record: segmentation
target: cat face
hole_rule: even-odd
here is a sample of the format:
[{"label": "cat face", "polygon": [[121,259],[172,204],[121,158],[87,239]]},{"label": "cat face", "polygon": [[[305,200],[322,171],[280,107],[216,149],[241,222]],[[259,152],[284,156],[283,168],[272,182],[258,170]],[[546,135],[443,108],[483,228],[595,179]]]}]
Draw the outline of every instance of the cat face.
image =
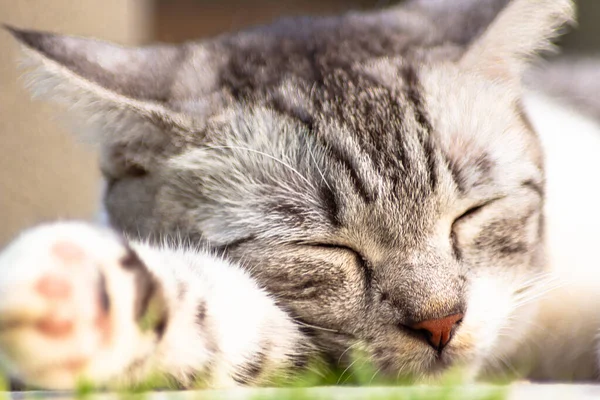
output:
[{"label": "cat face", "polygon": [[[300,322],[336,361],[353,345],[367,351],[383,373],[420,377],[429,376],[458,363],[474,368],[491,365],[527,333],[528,301],[543,270],[543,170],[540,146],[520,107],[518,80],[525,56],[538,49],[569,15],[570,1],[513,1],[466,47],[459,41],[460,33],[441,31],[436,26],[439,9],[418,4],[373,14],[351,14],[338,18],[288,21],[199,44],[127,50],[102,43],[26,32],[15,32],[43,66],[43,84],[66,78],[75,89],[60,94],[90,100],[85,109],[96,115],[101,128],[102,168],[108,182],[105,202],[113,225],[131,234],[149,237],[167,235],[214,248],[240,263]],[[431,328],[431,321],[444,321],[453,317],[450,326]],[[522,39],[518,45],[506,39],[517,35]],[[444,346],[432,337],[445,335]],[[54,90],[66,87],[49,83]]]},{"label": "cat face", "polygon": [[[359,340],[384,371],[425,374],[458,361],[486,359],[496,350],[499,334],[520,335],[522,316],[530,310],[519,304],[532,279],[543,269],[543,174],[538,143],[507,87],[461,71],[453,65],[422,66],[418,75],[413,67],[384,60],[374,67],[359,68],[355,76],[324,76],[324,83],[294,100],[296,107],[313,110],[309,124],[262,106],[227,110],[200,147],[193,147],[169,160],[161,172],[163,196],[155,210],[164,230],[201,236],[249,269],[256,278],[304,323],[315,328],[315,332],[337,356]],[[441,353],[409,326],[462,313],[465,317],[454,329],[454,336]],[[369,81],[374,70],[394,69],[396,74]]]}]

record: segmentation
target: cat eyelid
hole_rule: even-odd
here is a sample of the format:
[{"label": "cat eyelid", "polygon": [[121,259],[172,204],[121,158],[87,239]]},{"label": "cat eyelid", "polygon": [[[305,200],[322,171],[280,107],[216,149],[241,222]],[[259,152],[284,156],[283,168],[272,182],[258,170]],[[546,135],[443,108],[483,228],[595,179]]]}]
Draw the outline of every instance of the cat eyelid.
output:
[{"label": "cat eyelid", "polygon": [[305,243],[301,242],[300,245],[315,247],[327,248],[334,249],[351,251],[352,252],[363,258],[360,252],[349,246],[341,244],[327,243],[321,243],[317,242],[313,243]]},{"label": "cat eyelid", "polygon": [[326,248],[337,250],[344,250],[350,252],[355,255],[358,263],[359,263],[365,274],[367,282],[370,282],[371,278],[372,270],[371,265],[368,261],[362,254],[362,253],[349,246],[340,244],[324,243],[298,243],[306,246]]},{"label": "cat eyelid", "polygon": [[450,241],[451,245],[455,258],[459,260],[462,259],[462,253],[459,244],[457,234],[455,228],[456,224],[475,215],[480,212],[483,208],[487,207],[496,202],[500,200],[505,198],[507,196],[501,196],[485,201],[481,202],[478,204],[469,208],[455,219],[452,224],[450,232]]},{"label": "cat eyelid", "polygon": [[454,223],[458,222],[459,220],[463,220],[475,215],[483,209],[500,200],[504,199],[507,196],[499,196],[501,197],[496,197],[479,203],[475,205],[470,207],[460,215],[454,219]]},{"label": "cat eyelid", "polygon": [[[494,203],[507,197],[507,195],[498,195],[498,196],[491,198],[487,200],[483,200],[479,202],[475,205],[470,207],[459,216],[455,218],[455,222],[463,218],[466,218],[475,214],[482,209]],[[528,179],[521,182],[520,188],[527,190],[534,193],[540,197],[540,198],[544,198],[544,191],[541,184],[532,179]]]}]

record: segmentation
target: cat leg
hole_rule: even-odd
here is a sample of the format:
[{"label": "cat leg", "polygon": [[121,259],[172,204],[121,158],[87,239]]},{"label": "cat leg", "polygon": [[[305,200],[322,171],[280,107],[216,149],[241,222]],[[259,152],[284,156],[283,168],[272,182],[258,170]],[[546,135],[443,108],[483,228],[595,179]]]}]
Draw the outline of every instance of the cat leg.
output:
[{"label": "cat leg", "polygon": [[58,223],[35,228],[24,233],[0,254],[0,366],[6,372],[27,384],[45,388],[70,389],[83,380],[98,385],[128,385],[137,383],[157,374],[170,377],[182,388],[200,383],[208,387],[227,387],[236,385],[265,383],[277,373],[283,373],[304,357],[302,337],[292,320],[240,269],[219,258],[200,251],[181,248],[156,247],[134,242],[128,243],[112,231],[80,223]]}]

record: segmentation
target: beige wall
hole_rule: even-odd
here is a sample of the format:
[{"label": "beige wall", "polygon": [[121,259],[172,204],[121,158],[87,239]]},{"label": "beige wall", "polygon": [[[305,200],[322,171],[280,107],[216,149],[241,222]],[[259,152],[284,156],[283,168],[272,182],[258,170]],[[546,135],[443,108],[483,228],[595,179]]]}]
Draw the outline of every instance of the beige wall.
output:
[{"label": "beige wall", "polygon": [[[91,218],[96,207],[100,188],[94,152],[78,143],[56,116],[60,114],[50,105],[30,100],[29,94],[18,79],[21,72],[17,69],[18,47],[8,33],[0,30],[0,247],[21,230],[38,223],[59,218]],[[93,36],[132,45],[144,41],[150,36],[148,1],[142,0],[0,0],[0,21],[18,27],[53,31],[72,34]]]}]

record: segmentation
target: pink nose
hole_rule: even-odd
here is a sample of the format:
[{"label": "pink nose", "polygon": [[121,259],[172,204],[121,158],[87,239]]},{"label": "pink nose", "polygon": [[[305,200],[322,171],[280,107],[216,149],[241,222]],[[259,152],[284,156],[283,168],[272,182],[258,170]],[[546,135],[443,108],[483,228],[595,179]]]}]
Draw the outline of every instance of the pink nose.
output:
[{"label": "pink nose", "polygon": [[439,319],[435,319],[423,321],[410,325],[409,328],[423,334],[423,335],[431,346],[438,351],[441,352],[451,339],[453,335],[454,328],[460,323],[464,315],[461,313],[456,314]]}]

